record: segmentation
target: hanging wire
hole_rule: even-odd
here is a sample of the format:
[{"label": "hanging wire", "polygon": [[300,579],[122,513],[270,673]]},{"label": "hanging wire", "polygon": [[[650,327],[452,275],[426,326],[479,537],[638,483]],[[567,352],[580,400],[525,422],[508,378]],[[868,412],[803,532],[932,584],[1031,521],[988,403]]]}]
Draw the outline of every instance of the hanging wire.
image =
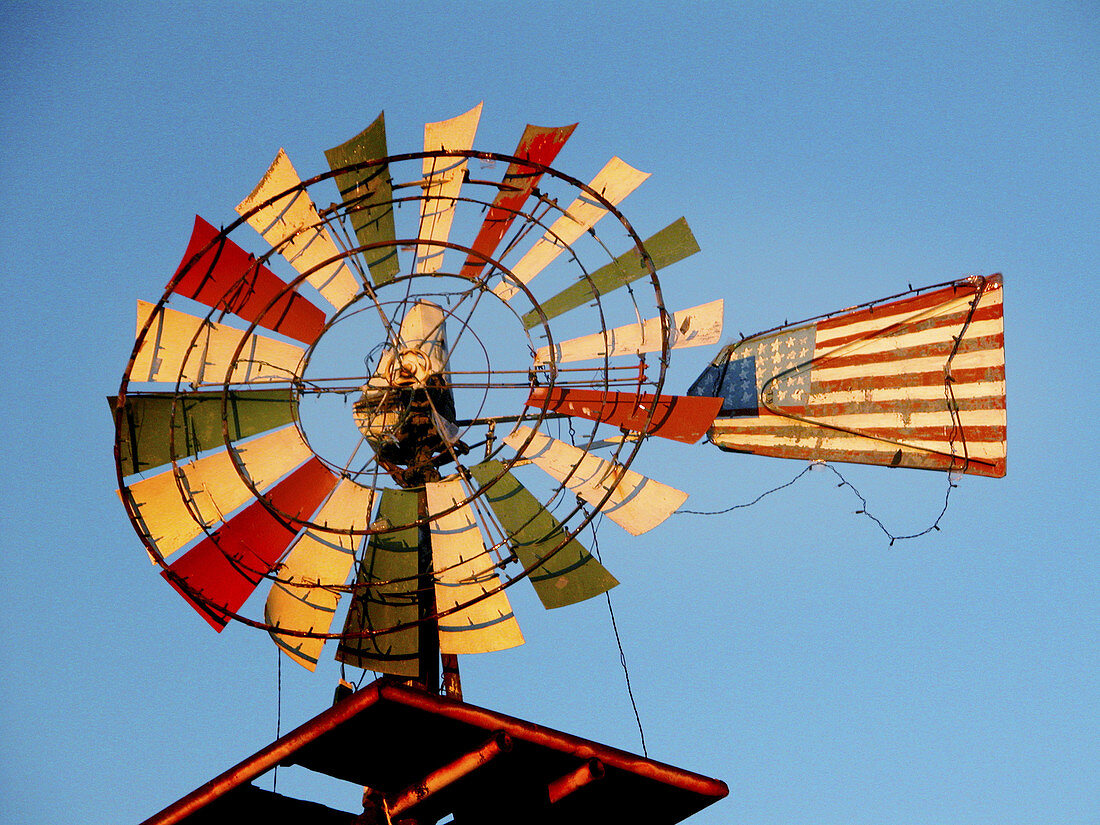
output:
[{"label": "hanging wire", "polygon": [[918,538],[940,529],[939,525],[946,513],[950,502],[951,491],[958,486],[952,478],[952,474],[948,472],[948,482],[943,507],[931,525],[915,534],[899,535],[892,533],[880,518],[868,510],[868,503],[866,497],[832,465],[823,461],[813,461],[789,481],[762,493],[751,501],[734,505],[721,510],[710,511],[678,510],[673,515],[696,515],[711,516],[724,514],[735,510],[753,506],[768,496],[791,486],[808,473],[817,467],[821,467],[830,471],[839,479],[838,487],[849,487],[860,501],[862,507],[853,513],[864,516],[874,522],[887,537],[891,547],[897,541]]},{"label": "hanging wire", "polygon": [[[643,755],[648,758],[648,754],[642,722],[632,690],[627,662],[616,621],[609,590],[604,593],[606,598],[612,627],[619,653],[620,661],[623,670],[628,697],[631,704],[638,728]],[[596,520],[592,522],[592,533],[593,551],[598,561],[602,564],[602,558],[598,543],[598,529],[603,520],[602,511]]]}]

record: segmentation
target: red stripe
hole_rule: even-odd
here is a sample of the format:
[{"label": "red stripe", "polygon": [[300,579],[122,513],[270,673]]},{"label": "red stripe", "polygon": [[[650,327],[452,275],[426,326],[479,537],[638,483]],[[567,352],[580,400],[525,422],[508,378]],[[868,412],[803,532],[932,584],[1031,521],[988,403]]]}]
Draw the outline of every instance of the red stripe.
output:
[{"label": "red stripe", "polygon": [[948,314],[906,323],[903,318],[886,325],[881,330],[856,332],[845,334],[846,326],[832,330],[832,337],[825,337],[819,329],[816,342],[818,348],[838,346],[854,341],[883,338],[943,328],[957,327],[961,328],[968,319],[973,322],[1003,319],[1003,307],[1000,303],[993,305],[980,305],[971,316],[970,307],[963,307],[957,311]]},{"label": "red stripe", "polygon": [[[196,216],[192,235],[180,265],[169,284],[171,292],[196,300],[212,308],[226,310],[244,319],[308,344],[319,338],[325,322],[325,313],[306,298],[290,290],[284,281],[200,217]],[[214,245],[194,261],[191,260],[215,241]]]},{"label": "red stripe", "polygon": [[255,501],[182,556],[161,574],[218,632],[239,609],[287,549],[298,531],[297,521],[309,518],[336,484],[337,478],[315,456],[265,494],[267,501],[290,521],[294,529],[289,529],[260,502]]},{"label": "red stripe", "polygon": [[[852,323],[865,321],[880,320],[885,317],[916,312],[968,295],[976,294],[978,288],[969,281],[961,281],[951,286],[892,302],[849,312],[828,318],[818,322],[818,330],[830,330]],[[1000,281],[996,278],[987,278],[984,294],[988,295],[992,291],[1000,288]]]},{"label": "red stripe", "polygon": [[[891,389],[924,386],[943,386],[945,382],[945,374],[941,369],[933,372],[912,372],[869,376],[860,378],[848,378],[823,381],[812,380],[811,392],[815,395],[841,391],[857,391],[861,389]],[[967,384],[980,384],[986,382],[1003,382],[1005,378],[1005,368],[1002,363],[995,366],[960,369],[952,369],[951,375],[956,386]]]},{"label": "red stripe", "polygon": [[778,458],[791,459],[835,461],[885,466],[894,466],[944,471],[952,469],[970,474],[991,477],[1003,477],[1005,473],[1005,459],[988,462],[972,461],[963,469],[961,456],[953,460],[949,457],[925,453],[901,451],[901,456],[884,456],[879,453],[856,450],[842,450],[806,447],[767,447],[761,448],[753,446],[741,448],[720,447],[724,450]]},{"label": "red stripe", "polygon": [[[526,201],[541,179],[542,174],[529,166],[511,163],[505,173],[504,182],[509,188],[500,190],[487,214],[471,249],[475,251],[468,256],[460,275],[472,279],[478,278],[485,265],[485,258],[491,257]],[[549,166],[578,124],[563,127],[540,127],[528,125],[513,156]]]},{"label": "red stripe", "polygon": [[954,352],[958,355],[987,351],[1004,350],[1004,337],[1002,332],[995,335],[965,338],[955,351],[955,341],[948,341],[879,352],[826,355],[813,360],[812,367],[817,369],[856,366],[871,364],[890,363],[894,371],[904,371],[906,360],[920,358],[943,357],[947,368],[946,358]]},{"label": "red stripe", "polygon": [[[715,432],[730,438],[741,436],[761,436],[777,439],[813,439],[816,445],[818,439],[852,437],[872,437],[905,443],[912,441],[931,441],[947,444],[953,441],[960,446],[963,441],[974,443],[999,443],[1005,440],[1006,426],[966,426],[964,418],[962,435],[955,433],[950,425],[918,427],[846,427],[834,429],[828,420],[818,417],[805,426],[798,426],[792,421],[791,426],[754,426],[748,423],[756,419],[733,419],[732,421],[745,421],[746,425],[735,424],[733,428],[726,424],[727,419],[717,419]],[[771,415],[773,419],[784,417]]]},{"label": "red stripe", "polygon": [[[916,400],[902,399],[895,401],[869,402],[863,401],[840,403],[813,403],[813,398],[806,408],[807,417],[817,418],[856,414],[893,413],[897,414],[908,413],[946,412],[948,402],[945,398]],[[1007,409],[1004,395],[958,399],[953,404],[961,412]]]}]

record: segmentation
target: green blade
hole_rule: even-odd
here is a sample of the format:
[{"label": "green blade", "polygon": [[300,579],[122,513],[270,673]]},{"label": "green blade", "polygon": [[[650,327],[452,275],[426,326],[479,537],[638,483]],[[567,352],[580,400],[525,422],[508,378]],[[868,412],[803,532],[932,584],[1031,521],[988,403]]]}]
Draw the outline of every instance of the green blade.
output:
[{"label": "green blade", "polygon": [[[648,274],[648,268],[643,265],[638,249],[634,248],[589,275],[592,283],[587,278],[577,282],[541,304],[542,309],[547,318],[553,318]],[[677,262],[699,251],[699,247],[685,219],[682,217],[644,241],[644,246],[657,270]],[[539,324],[542,320],[536,311],[525,313],[523,320],[524,326],[529,329]]]},{"label": "green blade", "polygon": [[550,558],[546,559],[565,538],[564,528],[510,472],[505,472],[500,461],[488,461],[470,468],[471,475],[485,491],[485,496],[502,527],[509,534],[512,547],[524,568],[531,568],[530,579],[542,603],[548,609],[576,603],[601,594],[619,583],[576,539],[571,539]]},{"label": "green blade", "polygon": [[[392,184],[388,164],[337,174],[335,178],[344,202],[348,207],[348,215],[360,244],[367,245],[394,241],[396,236],[392,200]],[[343,144],[324,151],[331,171],[358,163],[387,157],[387,148],[384,112],[365,130]],[[372,279],[377,286],[391,281],[400,269],[396,245],[391,244],[366,250],[362,254],[368,265]]]},{"label": "green blade", "polygon": [[[214,392],[177,394],[164,392],[130,394],[126,396],[122,425],[118,440],[120,461],[125,475],[141,472],[224,444],[222,414],[223,392]],[[290,389],[228,391],[225,403],[229,441],[235,441],[293,422],[296,416],[297,402]],[[107,399],[113,412],[118,400],[112,397]]]},{"label": "green blade", "polygon": [[377,517],[394,525],[415,524],[410,527],[385,533],[371,534],[364,557],[359,566],[355,590],[344,627],[345,638],[341,640],[336,653],[337,660],[362,669],[415,678],[419,674],[418,648],[418,629],[415,624],[403,630],[374,637],[357,637],[351,635],[417,621],[418,529],[415,525],[418,515],[418,492],[385,488],[381,494]]}]

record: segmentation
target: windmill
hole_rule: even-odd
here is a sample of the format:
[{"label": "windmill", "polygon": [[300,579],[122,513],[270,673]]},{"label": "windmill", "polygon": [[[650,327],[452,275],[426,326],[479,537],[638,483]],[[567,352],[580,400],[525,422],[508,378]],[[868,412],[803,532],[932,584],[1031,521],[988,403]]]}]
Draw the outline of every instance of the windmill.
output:
[{"label": "windmill", "polygon": [[[390,155],[383,115],[356,137],[325,152],[330,171],[303,180],[282,149],[225,229],[198,217],[181,263],[157,303],[139,302],[136,340],[114,405],[119,495],[150,557],[168,583],[218,632],[232,620],[265,630],[288,657],[313,670],[328,644],[342,663],[417,684],[434,696],[442,690],[455,703],[462,698],[457,656],[510,648],[524,641],[506,591],[525,578],[549,610],[601,595],[618,582],[582,543],[582,532],[599,513],[633,536],[655,528],[680,507],[688,496],[631,466],[652,436],[692,445],[706,435],[720,448],[800,458],[862,461],[996,474],[1003,466],[1003,354],[1000,433],[970,425],[969,393],[948,380],[946,397],[922,411],[946,417],[954,430],[932,449],[926,431],[895,432],[916,398],[908,382],[881,390],[852,385],[865,408],[841,410],[838,398],[813,399],[812,383],[858,350],[878,363],[941,343],[940,332],[963,318],[949,360],[970,358],[969,330],[999,314],[999,279],[963,283],[769,332],[725,349],[684,396],[664,392],[671,350],[721,342],[723,302],[667,308],[658,273],[699,250],[683,217],[642,239],[618,207],[649,176],[614,156],[586,183],[552,166],[575,127],[527,127],[511,155],[473,149],[481,105],[457,117],[426,125],[423,151]],[[697,796],[669,804],[670,823],[725,794],[723,785],[657,772]],[[620,781],[634,764],[606,751],[599,767],[576,765],[544,786],[581,788],[612,763]],[[421,700],[391,680],[369,698],[351,697],[363,714],[382,701],[417,704]],[[493,756],[527,729],[496,718]],[[425,821],[462,801],[416,809]],[[403,809],[392,791],[381,805],[387,817]],[[488,752],[474,747],[462,757],[481,766]],[[445,700],[430,713],[463,715]],[[989,373],[966,377],[988,389]],[[820,331],[841,329],[816,347]],[[527,742],[552,748],[543,733]],[[311,733],[328,735],[330,717]]]}]

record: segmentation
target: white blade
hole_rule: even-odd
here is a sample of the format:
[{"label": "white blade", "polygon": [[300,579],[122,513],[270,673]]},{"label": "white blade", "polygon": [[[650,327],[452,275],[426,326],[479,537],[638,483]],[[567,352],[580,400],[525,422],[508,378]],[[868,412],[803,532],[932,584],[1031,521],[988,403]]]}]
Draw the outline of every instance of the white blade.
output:
[{"label": "white blade", "polygon": [[[561,253],[566,246],[574,242],[597,223],[608,212],[600,203],[583,195],[577,198],[515,266],[511,268],[512,278],[498,284],[493,291],[503,300],[509,300],[520,290],[512,281],[517,280],[525,284],[529,282]],[[617,157],[613,157],[589,184],[590,188],[598,192],[613,205],[617,205],[650,175],[633,168]]]},{"label": "white blade", "polygon": [[[487,552],[469,505],[465,504],[452,512],[433,519],[430,523],[432,554],[436,581],[435,588],[437,612],[442,613],[500,586],[493,559]],[[439,619],[440,649],[442,653],[470,653],[494,651],[521,645],[524,640],[504,591],[499,592]],[[442,513],[464,501],[466,494],[457,478],[425,485],[429,514]]]},{"label": "white blade", "polygon": [[[436,241],[447,241],[454,215],[456,200],[460,192],[467,163],[465,158],[428,158],[423,159],[424,197],[420,204],[420,238]],[[479,104],[472,109],[452,119],[426,124],[424,146],[426,152],[441,150],[468,150],[472,147],[483,104]],[[442,265],[445,248],[426,244],[417,246],[415,273],[429,273],[438,271]]]},{"label": "white blade", "polygon": [[[232,356],[245,333],[238,329],[162,306],[145,337],[130,374],[130,380],[137,382],[224,382]],[[242,384],[287,381],[296,376],[305,348],[254,334],[248,336],[239,358],[233,367],[230,383]],[[137,302],[137,329],[139,333],[155,309],[155,305],[142,301]]]},{"label": "white blade", "polygon": [[[661,347],[661,318],[656,316],[639,323],[621,326],[603,333],[596,333],[568,340],[554,345],[554,359],[551,358],[549,345],[541,348],[535,354],[535,364],[548,363],[552,360],[561,363],[658,351]],[[723,300],[718,300],[674,313],[670,317],[669,348],[680,348],[715,344],[721,341],[723,318]]]},{"label": "white blade", "polygon": [[[339,251],[305,189],[290,193],[268,204],[247,219],[248,223],[301,274],[338,255]],[[280,149],[266,174],[250,195],[237,205],[236,210],[242,216],[254,208],[299,185],[301,180],[284,150]],[[306,279],[335,308],[340,309],[359,294],[360,288],[358,279],[342,259],[310,272]]]},{"label": "white blade", "polygon": [[[128,485],[125,492],[129,496],[140,519],[144,531],[165,559],[202,532],[203,528],[213,526],[251,498],[252,494],[239,475],[227,450],[223,450],[204,457],[178,465],[159,474]],[[243,444],[236,449],[248,476],[258,490],[263,491],[287,473],[307,460],[312,454],[295,426],[287,426]],[[188,496],[193,512],[183,498],[184,493]]]},{"label": "white blade", "polygon": [[[279,628],[322,633],[329,633],[341,593],[339,587],[345,584],[364,536],[322,531],[311,528],[300,535],[292,546],[277,572],[279,580],[273,584],[265,605],[265,622]],[[339,530],[363,530],[369,526],[375,491],[343,478],[312,521]],[[311,671],[315,669],[326,639],[291,635],[272,629],[270,633],[276,644],[292,659]]]},{"label": "white blade", "polygon": [[[657,526],[670,516],[688,498],[685,493],[526,427],[521,426],[503,440],[507,444],[567,487],[577,496],[595,506],[610,489],[611,495],[601,511],[633,535],[639,535]],[[530,444],[523,446],[530,436]]]}]

